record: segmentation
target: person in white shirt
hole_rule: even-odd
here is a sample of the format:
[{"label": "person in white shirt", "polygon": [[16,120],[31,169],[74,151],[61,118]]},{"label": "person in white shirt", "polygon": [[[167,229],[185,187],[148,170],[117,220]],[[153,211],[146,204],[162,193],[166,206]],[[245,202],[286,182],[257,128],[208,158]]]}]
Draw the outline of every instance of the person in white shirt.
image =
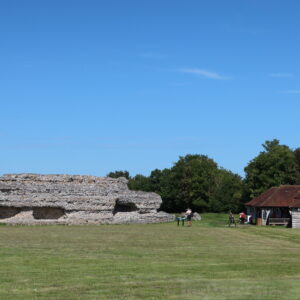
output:
[{"label": "person in white shirt", "polygon": [[192,211],[189,207],[186,211],[186,215],[188,226],[191,226],[192,224],[192,214],[193,216]]}]

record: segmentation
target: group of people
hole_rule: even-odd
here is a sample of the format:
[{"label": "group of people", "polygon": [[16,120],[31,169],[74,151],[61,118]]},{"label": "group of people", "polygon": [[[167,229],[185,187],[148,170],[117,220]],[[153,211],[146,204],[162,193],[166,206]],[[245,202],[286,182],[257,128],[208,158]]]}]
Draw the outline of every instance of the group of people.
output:
[{"label": "group of people", "polygon": [[[189,227],[192,226],[192,221],[193,213],[191,209],[189,208],[184,212],[180,214],[180,215],[176,217],[177,225],[179,226],[181,221],[181,223],[183,227],[186,220]],[[247,222],[248,224],[252,224],[252,216],[250,215],[247,216],[244,212],[241,212],[239,215],[239,222],[240,224],[244,224]],[[233,214],[230,210],[229,213],[229,219],[228,223],[229,227],[232,225],[236,226],[236,222]]]},{"label": "group of people", "polygon": [[181,220],[182,226],[184,226],[185,219],[187,222],[189,227],[192,226],[192,221],[193,213],[191,209],[189,208],[185,211],[187,212],[181,213],[181,215],[177,217],[176,218],[178,227],[179,225]]},{"label": "group of people", "polygon": [[[250,215],[247,216],[244,212],[241,212],[239,215],[239,223],[241,224],[245,224],[246,221],[248,224],[252,224],[252,216]],[[236,226],[236,224],[234,216],[230,210],[229,215],[229,226],[234,225]]]}]

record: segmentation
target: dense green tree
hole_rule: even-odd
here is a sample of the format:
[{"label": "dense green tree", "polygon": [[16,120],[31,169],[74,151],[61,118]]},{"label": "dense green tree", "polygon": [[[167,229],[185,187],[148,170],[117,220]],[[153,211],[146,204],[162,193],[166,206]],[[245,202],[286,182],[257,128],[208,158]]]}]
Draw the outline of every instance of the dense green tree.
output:
[{"label": "dense green tree", "polygon": [[160,193],[161,191],[161,186],[163,182],[164,170],[162,171],[158,169],[156,169],[152,171],[149,177],[149,179],[152,191],[155,192]]},{"label": "dense green tree", "polygon": [[243,191],[243,182],[241,177],[229,171],[223,169],[219,169],[216,163],[211,159],[204,155],[187,155],[178,159],[172,168],[162,170],[156,169],[152,171],[149,177],[141,175],[137,175],[129,180],[129,188],[133,190],[153,191],[159,194],[162,198],[163,202],[161,206],[161,210],[172,212],[177,212],[182,211],[189,207],[196,211],[227,211],[229,210],[236,211],[240,208]]},{"label": "dense green tree", "polygon": [[[294,152],[297,166],[299,174],[299,178],[300,176],[300,148],[297,148]],[[298,184],[300,184],[300,177],[298,180]]]},{"label": "dense green tree", "polygon": [[156,169],[151,172],[149,177],[139,174],[131,178],[128,171],[117,171],[109,173],[107,176],[116,178],[121,176],[129,179],[128,187],[132,190],[139,190],[156,192],[161,195],[163,202],[160,209],[170,212],[175,212],[182,211],[188,207],[200,212],[205,211],[219,212],[230,210],[236,212],[242,209],[245,201],[257,196],[272,186],[278,186],[281,184],[300,184],[300,147],[293,152],[287,145],[281,145],[277,139],[271,141],[267,141],[262,145],[264,150],[249,163],[245,169],[246,176],[244,181],[240,176],[229,171],[218,167],[216,163],[211,159],[204,155],[188,155],[179,158],[172,168],[160,170]]},{"label": "dense green tree", "polygon": [[152,186],[151,186],[149,177],[143,176],[145,175],[137,174],[137,175],[129,179],[128,185],[129,189],[134,190],[151,191],[153,191]]},{"label": "dense green tree", "polygon": [[228,211],[237,212],[242,209],[243,205],[242,201],[244,192],[244,184],[242,179],[239,175],[235,174],[230,171],[224,169],[220,169],[217,174],[215,188],[213,194],[210,199],[209,204],[209,211],[220,212]]},{"label": "dense green tree", "polygon": [[150,178],[152,178],[152,186],[154,187],[153,191],[159,193],[163,201],[161,206],[161,210],[171,212],[177,212],[181,211],[184,207],[181,202],[177,197],[177,188],[174,179],[175,174],[172,169],[165,169],[161,171],[159,170],[155,170],[151,173]]},{"label": "dense green tree", "polygon": [[284,184],[296,184],[299,179],[299,170],[297,164],[295,153],[286,145],[281,145],[277,139],[271,141],[267,141],[262,145],[264,149],[259,155],[252,160],[250,162],[245,168],[246,175],[245,180],[248,190],[250,198],[256,197],[257,196],[266,190],[274,186],[278,186]]},{"label": "dense green tree", "polygon": [[115,178],[124,177],[127,179],[130,179],[130,175],[128,171],[124,170],[126,171],[117,171],[111,172],[107,174],[107,177]]},{"label": "dense green tree", "polygon": [[204,211],[209,209],[209,201],[214,191],[214,187],[216,183],[216,177],[218,170],[217,164],[211,159],[204,155],[187,155],[180,158],[171,169],[171,182],[173,189],[173,201],[174,207],[181,210],[190,207],[195,210],[200,211]]}]

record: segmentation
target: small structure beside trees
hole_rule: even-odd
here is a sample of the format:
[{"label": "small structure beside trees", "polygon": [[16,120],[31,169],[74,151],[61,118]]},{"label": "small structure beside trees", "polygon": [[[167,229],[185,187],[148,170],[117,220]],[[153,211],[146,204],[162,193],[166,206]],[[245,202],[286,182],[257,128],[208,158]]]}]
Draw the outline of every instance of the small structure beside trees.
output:
[{"label": "small structure beside trees", "polygon": [[257,225],[287,225],[293,228],[300,228],[300,185],[283,185],[278,187],[273,187],[263,193],[245,204],[247,208],[247,213],[252,215],[256,221]]}]

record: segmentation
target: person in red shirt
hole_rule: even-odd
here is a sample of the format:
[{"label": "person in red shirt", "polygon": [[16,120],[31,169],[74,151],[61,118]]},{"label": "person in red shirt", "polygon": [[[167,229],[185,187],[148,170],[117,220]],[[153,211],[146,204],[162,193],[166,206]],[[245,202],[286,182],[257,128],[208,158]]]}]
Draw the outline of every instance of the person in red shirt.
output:
[{"label": "person in red shirt", "polygon": [[240,223],[243,224],[245,223],[246,218],[246,214],[243,212],[241,212],[240,215]]}]

